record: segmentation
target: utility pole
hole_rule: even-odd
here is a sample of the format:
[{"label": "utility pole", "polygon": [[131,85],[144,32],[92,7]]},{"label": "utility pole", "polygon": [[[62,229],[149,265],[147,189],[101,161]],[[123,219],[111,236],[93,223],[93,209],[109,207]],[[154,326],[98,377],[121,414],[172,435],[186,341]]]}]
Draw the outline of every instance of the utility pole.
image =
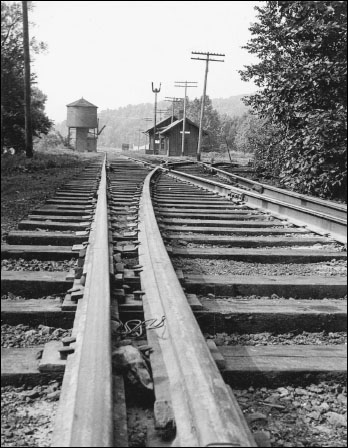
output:
[{"label": "utility pole", "polygon": [[161,82],[158,89],[154,88],[154,85],[152,81],[152,90],[154,94],[155,92],[155,97],[154,116],[154,139],[153,150],[155,155],[156,145],[156,124],[157,106],[157,95],[160,91],[161,87]]},{"label": "utility pole", "polygon": [[171,123],[173,123],[174,119],[174,111],[175,103],[178,103],[182,101],[183,99],[184,98],[169,97],[165,97],[165,101],[169,101],[172,102],[172,116]]},{"label": "utility pole", "polygon": [[225,54],[221,54],[205,52],[191,52],[192,54],[197,55],[203,55],[207,58],[191,57],[191,59],[197,60],[201,60],[206,61],[205,77],[204,82],[203,95],[202,99],[200,116],[199,133],[197,152],[197,161],[201,161],[201,148],[202,134],[202,130],[204,111],[206,92],[206,88],[208,71],[208,67],[209,61],[224,62],[224,60],[220,59],[213,59],[209,56],[221,57],[225,57]]},{"label": "utility pole", "polygon": [[32,130],[31,107],[31,99],[30,76],[30,61],[29,42],[28,19],[28,14],[27,1],[22,1],[23,23],[23,40],[24,62],[24,100],[25,106],[24,110],[25,116],[25,144],[26,156],[29,158],[33,157],[33,147]]},{"label": "utility pole", "polygon": [[176,81],[175,87],[183,87],[185,88],[184,95],[184,107],[183,120],[182,139],[182,156],[184,156],[185,142],[185,131],[186,113],[186,102],[187,92],[187,88],[193,87],[197,87],[197,82],[192,82],[186,81],[178,82]]}]

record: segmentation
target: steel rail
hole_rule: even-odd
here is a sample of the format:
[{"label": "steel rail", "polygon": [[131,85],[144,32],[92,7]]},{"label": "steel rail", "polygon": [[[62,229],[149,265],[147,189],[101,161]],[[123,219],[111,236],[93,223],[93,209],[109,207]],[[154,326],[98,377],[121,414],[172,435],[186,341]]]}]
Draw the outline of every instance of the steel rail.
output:
[{"label": "steel rail", "polygon": [[238,404],[223,380],[186,298],[166,250],[156,220],[151,199],[150,182],[159,170],[158,166],[147,177],[144,184],[140,207],[139,240],[141,244],[139,248],[139,261],[143,266],[141,280],[153,318],[165,317],[165,328],[159,329],[159,341],[170,385],[170,392],[176,427],[176,438],[171,446],[193,447],[216,446],[257,446],[246,423]]},{"label": "steel rail", "polygon": [[241,200],[245,201],[250,207],[265,210],[282,219],[287,220],[299,226],[307,226],[309,230],[321,234],[329,234],[335,239],[343,243],[347,243],[347,219],[340,218],[286,202],[252,191],[248,191],[237,187],[231,186],[207,179],[176,171],[161,168],[170,175],[182,180],[190,182],[198,186],[220,194],[230,199],[234,194],[239,195]]},{"label": "steel rail", "polygon": [[286,190],[265,184],[249,179],[240,176],[217,168],[203,162],[196,162],[207,169],[212,169],[218,173],[222,174],[222,175],[234,180],[244,187],[251,188],[256,186],[263,189],[263,195],[293,204],[326,214],[332,215],[340,218],[345,219],[347,215],[347,205],[336,203]]},{"label": "steel rail", "polygon": [[[226,197],[230,198],[232,193],[240,195],[243,199],[250,207],[260,209],[266,210],[277,216],[281,219],[289,219],[294,225],[306,226],[314,232],[325,235],[329,234],[338,241],[345,244],[347,243],[347,229],[346,206],[295,193],[253,182],[267,189],[272,190],[277,197],[265,195],[266,194],[246,190],[204,178],[202,178],[161,166],[160,169],[171,174],[184,181],[191,181],[196,185],[222,195]],[[147,162],[132,158],[132,160],[148,165],[154,166]],[[324,205],[327,213],[314,209],[317,207],[323,209]],[[237,175],[236,177],[248,181],[250,181]],[[286,200],[280,200],[280,198],[285,196]],[[329,214],[332,209],[334,210],[333,214]],[[212,169],[219,171],[215,167]],[[300,200],[301,205],[297,205]],[[298,202],[293,204],[291,201]],[[204,165],[210,168],[210,165]]]},{"label": "steel rail", "polygon": [[105,159],[104,159],[101,178],[98,191],[98,200],[89,238],[89,244],[84,269],[87,274],[83,298],[79,300],[74,323],[73,333],[76,338],[75,352],[68,356],[62,388],[61,396],[55,422],[51,447],[104,447],[113,446],[112,379],[111,348],[110,319],[110,284],[106,182]]}]

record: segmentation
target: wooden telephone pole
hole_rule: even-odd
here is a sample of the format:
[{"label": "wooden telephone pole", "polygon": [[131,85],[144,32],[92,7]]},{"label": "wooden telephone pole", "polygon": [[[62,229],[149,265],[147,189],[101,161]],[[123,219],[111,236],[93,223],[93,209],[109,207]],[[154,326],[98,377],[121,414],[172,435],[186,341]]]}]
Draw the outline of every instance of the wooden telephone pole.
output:
[{"label": "wooden telephone pole", "polygon": [[192,87],[197,87],[197,82],[192,82],[186,81],[178,82],[176,81],[175,87],[183,87],[185,88],[184,97],[184,108],[183,119],[182,138],[182,156],[184,156],[185,142],[185,133],[186,115],[186,102],[187,92],[187,88]]},{"label": "wooden telephone pole", "polygon": [[30,61],[29,42],[28,19],[28,14],[27,1],[22,1],[23,23],[23,40],[24,62],[24,93],[25,115],[25,144],[26,156],[30,158],[33,157],[33,149],[32,130],[31,107],[31,98],[30,75]]},{"label": "wooden telephone pole", "polygon": [[200,116],[199,133],[197,152],[197,161],[201,161],[201,152],[202,130],[204,111],[205,101],[208,70],[208,65],[210,61],[223,62],[225,60],[217,59],[213,59],[209,56],[222,57],[226,54],[221,54],[205,52],[191,52],[192,54],[197,55],[203,55],[207,58],[191,57],[191,59],[207,61],[206,62],[205,77],[204,82],[203,95],[202,99]]}]

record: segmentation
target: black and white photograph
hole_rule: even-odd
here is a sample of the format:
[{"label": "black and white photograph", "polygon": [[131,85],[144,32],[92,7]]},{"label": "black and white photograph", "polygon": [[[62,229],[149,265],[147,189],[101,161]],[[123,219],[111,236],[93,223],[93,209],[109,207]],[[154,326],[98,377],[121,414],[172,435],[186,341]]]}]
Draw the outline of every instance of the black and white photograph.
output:
[{"label": "black and white photograph", "polygon": [[347,447],[347,1],[14,1],[1,1],[1,447]]}]

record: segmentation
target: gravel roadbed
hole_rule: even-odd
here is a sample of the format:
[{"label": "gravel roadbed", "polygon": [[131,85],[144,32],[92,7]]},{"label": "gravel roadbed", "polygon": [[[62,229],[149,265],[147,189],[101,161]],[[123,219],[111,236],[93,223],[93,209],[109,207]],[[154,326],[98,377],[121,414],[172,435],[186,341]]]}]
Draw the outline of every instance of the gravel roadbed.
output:
[{"label": "gravel roadbed", "polygon": [[[253,246],[252,249],[259,249],[257,248],[265,249],[280,250],[278,249],[291,250],[319,250],[335,252],[345,252],[345,246],[341,245],[333,243],[334,244],[316,244],[309,246],[303,246],[299,245],[289,246],[284,245],[274,246]],[[173,241],[169,244],[173,247],[181,247],[183,246],[189,248],[222,248],[245,249],[245,246],[240,246],[224,244],[195,243],[187,242],[183,240],[176,240],[178,241]]]},{"label": "gravel roadbed", "polygon": [[214,335],[206,335],[206,339],[213,339],[217,346],[227,346],[231,345],[254,346],[279,345],[334,345],[347,344],[347,336],[346,332],[332,332],[328,333],[323,331],[318,333],[306,332],[292,332],[275,335],[267,332],[263,333],[249,334],[239,334],[235,333],[231,334],[223,333],[218,333]]},{"label": "gravel roadbed", "polygon": [[[273,294],[270,296],[247,295],[243,296],[238,295],[236,296],[230,296],[226,297],[220,296],[215,296],[215,294],[210,293],[206,295],[197,295],[198,299],[202,302],[212,301],[212,303],[219,304],[223,305],[229,302],[233,303],[237,300],[243,302],[243,301],[248,302],[252,300],[264,300],[275,301],[275,306],[278,301],[297,301],[295,302],[301,301],[301,297],[294,298],[292,297],[287,298],[278,296],[277,294]],[[347,294],[343,297],[339,298],[332,298],[328,297],[321,299],[324,306],[325,302],[333,300],[347,300]],[[330,305],[330,303],[327,304]]]},{"label": "gravel roadbed", "polygon": [[52,380],[48,385],[41,386],[37,386],[31,389],[27,389],[23,386],[18,388],[9,386],[1,388],[1,425],[2,429],[1,436],[1,447],[20,447],[24,446],[37,447],[49,447],[51,443],[51,437],[55,414],[57,409],[61,386],[60,382]]},{"label": "gravel roadbed", "polygon": [[71,336],[71,330],[64,329],[40,325],[36,327],[32,327],[27,325],[21,324],[14,326],[6,324],[1,326],[1,347],[8,348],[19,348],[30,347],[39,345],[43,345],[48,342],[54,340],[59,340],[65,337]]},{"label": "gravel roadbed", "polygon": [[19,259],[9,258],[1,261],[1,267],[2,271],[64,271],[68,272],[75,267],[77,263],[77,259],[73,258],[69,260],[57,261],[43,261],[35,259],[27,260],[20,258]]},{"label": "gravel roadbed", "polygon": [[[15,301],[34,300],[30,297],[25,297],[8,292],[8,293],[1,296],[1,300],[11,300]],[[46,296],[39,297],[38,299],[41,300],[49,300],[54,301],[58,303],[62,303],[66,295],[66,293],[62,293],[58,294],[54,294]]]},{"label": "gravel roadbed", "polygon": [[178,257],[172,259],[173,264],[176,269],[182,269],[185,273],[213,275],[244,275],[248,276],[252,275],[279,276],[326,276],[330,277],[335,276],[343,276],[347,275],[347,264],[346,260],[332,260],[327,262],[309,263],[279,263],[275,264],[267,263],[253,263],[236,261],[219,259],[210,260],[197,258],[193,259],[187,259]]},{"label": "gravel roadbed", "polygon": [[328,383],[313,384],[306,387],[281,387],[276,389],[256,388],[251,387],[247,390],[233,390],[235,396],[257,441],[259,446],[266,447],[272,446],[277,447],[346,447],[347,427],[347,389],[339,383]]}]

